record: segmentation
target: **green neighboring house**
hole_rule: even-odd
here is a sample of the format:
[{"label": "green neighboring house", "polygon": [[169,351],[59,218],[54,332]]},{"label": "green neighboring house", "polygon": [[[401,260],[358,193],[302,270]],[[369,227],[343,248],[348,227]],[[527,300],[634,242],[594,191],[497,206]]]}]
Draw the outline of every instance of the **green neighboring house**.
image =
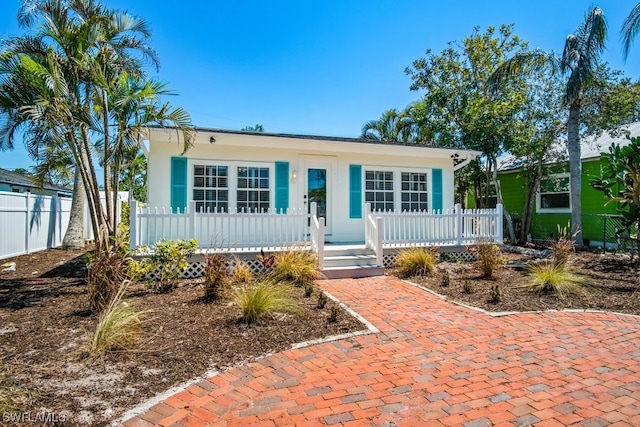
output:
[{"label": "green neighboring house", "polygon": [[[608,248],[615,248],[619,244],[615,229],[621,224],[616,216],[617,203],[606,204],[607,200],[603,193],[594,189],[590,183],[592,177],[600,175],[600,153],[607,152],[612,143],[626,145],[629,140],[623,135],[614,138],[604,132],[599,138],[583,138],[581,150],[582,166],[582,214],[583,236],[586,246],[603,248],[605,240]],[[557,236],[558,226],[566,228],[570,221],[571,210],[568,162],[548,164],[547,175],[541,183],[535,202],[530,233],[532,241],[548,241]],[[516,227],[522,215],[527,191],[527,182],[517,166],[517,159],[509,155],[501,161],[498,168],[498,177],[502,191],[505,208],[511,213]],[[621,128],[634,137],[640,135],[640,121]]]}]

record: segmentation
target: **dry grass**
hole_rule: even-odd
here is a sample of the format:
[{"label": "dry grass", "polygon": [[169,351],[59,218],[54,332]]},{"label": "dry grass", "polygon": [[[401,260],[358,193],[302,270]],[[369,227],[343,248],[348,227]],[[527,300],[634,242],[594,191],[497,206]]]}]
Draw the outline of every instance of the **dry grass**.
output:
[{"label": "dry grass", "polygon": [[493,277],[494,272],[500,263],[501,261],[500,254],[500,250],[498,246],[492,242],[484,240],[479,240],[475,248],[478,258],[478,265],[481,273],[484,278],[489,278]]},{"label": "dry grass", "polygon": [[301,309],[300,305],[290,296],[290,290],[285,286],[262,280],[253,284],[247,284],[238,288],[235,292],[232,299],[235,304],[240,308],[241,318],[248,324],[258,322],[263,315],[279,312],[300,313]]},{"label": "dry grass", "polygon": [[272,267],[268,274],[269,279],[275,282],[289,282],[296,286],[304,287],[318,279],[322,279],[322,275],[318,269],[317,257],[313,252],[296,248],[289,248],[291,249],[276,253],[274,257],[274,262]]},{"label": "dry grass", "polygon": [[576,292],[581,288],[583,281],[581,277],[571,272],[566,268],[566,264],[557,264],[555,260],[538,263],[534,263],[529,266],[528,270],[532,278],[530,281],[522,286],[535,293],[549,295],[556,295],[561,297],[568,293]]},{"label": "dry grass", "polygon": [[90,335],[86,350],[91,357],[101,357],[108,353],[119,352],[133,351],[136,347],[142,334],[142,325],[146,312],[138,311],[122,300],[126,286],[123,286],[104,311],[100,314],[95,331]]},{"label": "dry grass", "polygon": [[236,257],[235,260],[235,267],[231,276],[231,283],[235,285],[242,285],[252,283],[255,279],[254,275],[250,267],[245,263]]},{"label": "dry grass", "polygon": [[436,262],[437,248],[432,248],[428,249],[424,248],[407,248],[409,249],[404,249],[399,252],[396,259],[396,270],[398,275],[403,278],[419,276],[425,276],[433,272],[436,266]]},{"label": "dry grass", "polygon": [[226,263],[226,256],[220,253],[213,252],[204,255],[206,262],[204,270],[204,279],[203,283],[204,289],[204,293],[203,297],[205,301],[213,301],[219,298],[230,281],[229,274]]},{"label": "dry grass", "polygon": [[0,367],[0,421],[3,415],[16,414],[23,412],[24,409],[31,398],[30,393],[25,389],[17,385],[14,380],[10,367],[6,366],[3,363]]}]

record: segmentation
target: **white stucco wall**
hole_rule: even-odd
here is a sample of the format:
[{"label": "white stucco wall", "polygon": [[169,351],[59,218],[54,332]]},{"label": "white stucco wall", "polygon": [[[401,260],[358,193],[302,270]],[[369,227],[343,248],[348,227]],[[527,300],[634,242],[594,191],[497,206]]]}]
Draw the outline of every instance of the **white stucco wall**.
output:
[{"label": "white stucco wall", "polygon": [[[289,137],[222,133],[213,131],[199,131],[194,146],[184,156],[188,158],[187,171],[187,181],[190,186],[193,182],[193,167],[197,164],[218,164],[265,165],[270,167],[270,182],[272,193],[274,189],[274,162],[280,161],[289,163],[289,208],[306,208],[304,196],[306,192],[306,169],[313,166],[327,168],[328,178],[328,240],[339,242],[354,242],[364,240],[364,219],[349,219],[349,165],[354,164],[362,165],[363,175],[366,169],[381,170],[427,172],[429,205],[432,206],[431,169],[442,169],[442,201],[444,209],[452,209],[454,202],[454,181],[452,153],[460,153],[465,157],[466,153],[454,150],[354,142],[293,138]],[[182,149],[175,132],[160,130],[152,130],[149,138],[148,181],[148,206],[169,209],[171,193],[171,156],[180,156]],[[298,177],[294,181],[291,177],[292,171],[297,171]],[[394,184],[399,186],[399,175],[394,175]],[[190,201],[192,190],[188,187],[187,196]],[[211,137],[215,138],[215,143],[210,142]],[[363,201],[364,197],[364,181],[363,177]]]}]

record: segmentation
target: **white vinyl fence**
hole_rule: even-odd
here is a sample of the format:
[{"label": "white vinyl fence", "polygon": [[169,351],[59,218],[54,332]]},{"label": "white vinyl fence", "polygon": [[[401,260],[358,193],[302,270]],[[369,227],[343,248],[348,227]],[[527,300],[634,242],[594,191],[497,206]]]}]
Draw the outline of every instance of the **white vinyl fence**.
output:
[{"label": "white vinyl fence", "polygon": [[68,225],[71,205],[71,198],[62,198],[55,196],[32,195],[28,193],[16,193],[0,192],[0,259],[2,259],[60,246]]}]

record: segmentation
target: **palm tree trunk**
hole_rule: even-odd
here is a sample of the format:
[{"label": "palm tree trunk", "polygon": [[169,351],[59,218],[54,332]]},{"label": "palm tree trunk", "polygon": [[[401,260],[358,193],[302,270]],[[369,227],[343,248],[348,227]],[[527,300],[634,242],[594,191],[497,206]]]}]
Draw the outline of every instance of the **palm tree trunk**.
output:
[{"label": "palm tree trunk", "polygon": [[74,185],[72,203],[71,207],[69,223],[63,239],[62,245],[63,249],[69,249],[78,250],[84,248],[84,225],[85,191],[82,178],[80,172],[76,171],[74,179]]},{"label": "palm tree trunk", "polygon": [[535,167],[535,172],[532,181],[529,182],[527,195],[523,212],[520,234],[518,244],[524,244],[527,242],[532,220],[534,203],[535,203],[535,199],[542,177],[542,162],[538,161]]},{"label": "palm tree trunk", "polygon": [[568,133],[568,138],[567,143],[568,147],[570,178],[571,216],[571,229],[576,247],[583,247],[581,201],[581,183],[582,175],[581,152],[579,133],[580,107],[580,100],[575,100],[570,107],[567,125]]}]

